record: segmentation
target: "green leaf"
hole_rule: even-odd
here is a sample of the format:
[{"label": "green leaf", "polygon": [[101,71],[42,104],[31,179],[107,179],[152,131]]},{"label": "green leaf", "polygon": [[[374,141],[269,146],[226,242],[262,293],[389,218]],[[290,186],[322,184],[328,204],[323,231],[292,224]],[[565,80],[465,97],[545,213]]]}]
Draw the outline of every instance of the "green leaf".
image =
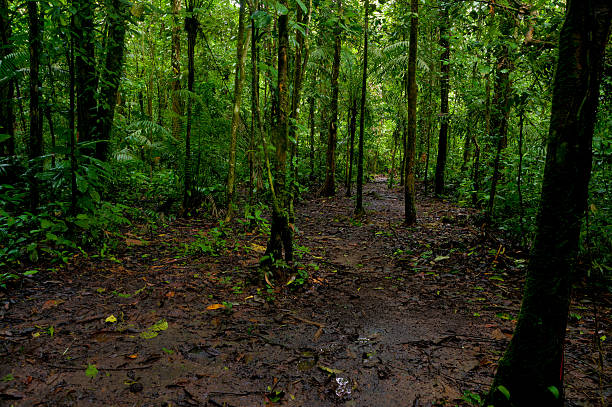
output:
[{"label": "green leaf", "polygon": [[4,382],[8,382],[16,379],[14,377],[13,375],[9,373],[10,374],[5,375],[1,380]]},{"label": "green leaf", "polygon": [[50,228],[54,226],[54,223],[49,220],[45,219],[40,219],[40,225],[41,229],[46,229]]},{"label": "green leaf", "polygon": [[560,393],[557,387],[555,386],[550,386],[546,389],[551,392],[555,398],[555,399],[559,399],[560,395]]},{"label": "green leaf", "polygon": [[85,372],[86,376],[91,378],[95,378],[99,372],[95,364],[93,365],[89,364]]},{"label": "green leaf", "polygon": [[508,389],[504,386],[503,385],[499,385],[497,388],[497,390],[505,396],[507,400],[510,400],[510,393]]},{"label": "green leaf", "polygon": [[305,14],[307,13],[307,9],[304,3],[300,0],[296,0],[297,3],[300,7],[304,13]]},{"label": "green leaf", "polygon": [[24,276],[30,276],[38,273],[39,271],[40,270],[33,269],[31,270],[29,270],[23,273]]},{"label": "green leaf", "polygon": [[158,336],[160,331],[164,331],[168,329],[168,324],[166,320],[162,319],[155,324],[151,327],[147,329],[147,330],[140,333],[140,337],[144,339],[151,339],[157,336]]}]

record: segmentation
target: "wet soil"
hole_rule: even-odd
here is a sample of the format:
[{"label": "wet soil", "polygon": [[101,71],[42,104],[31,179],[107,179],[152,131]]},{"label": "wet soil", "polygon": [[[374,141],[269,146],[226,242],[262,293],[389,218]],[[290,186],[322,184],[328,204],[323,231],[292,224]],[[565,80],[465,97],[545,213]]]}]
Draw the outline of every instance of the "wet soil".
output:
[{"label": "wet soil", "polygon": [[[179,220],[157,231],[135,225],[115,254],[99,257],[77,255],[63,267],[25,279],[21,286],[0,294],[0,405],[38,406],[394,406],[469,405],[469,399],[489,388],[497,362],[510,339],[519,307],[527,255],[503,240],[486,234],[474,224],[475,212],[419,194],[417,226],[404,227],[402,190],[388,189],[382,180],[366,185],[364,192],[366,216],[357,220],[353,215],[353,200],[342,196],[310,199],[297,205],[296,236],[299,271],[296,282],[284,287],[268,287],[257,266],[266,245],[265,225],[255,230],[238,222],[226,228],[205,220]],[[611,297],[579,289],[573,300],[566,346],[566,392],[570,406],[605,406],[612,401]],[[606,341],[593,340],[607,334]]]}]

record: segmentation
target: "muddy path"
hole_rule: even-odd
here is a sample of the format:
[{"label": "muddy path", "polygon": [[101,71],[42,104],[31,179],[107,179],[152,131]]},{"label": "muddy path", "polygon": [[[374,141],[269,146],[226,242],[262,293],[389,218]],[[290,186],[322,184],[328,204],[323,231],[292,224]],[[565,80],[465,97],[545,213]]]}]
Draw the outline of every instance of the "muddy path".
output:
[{"label": "muddy path", "polygon": [[[297,204],[297,252],[304,285],[268,288],[256,268],[265,246],[264,223],[257,229],[238,224],[223,229],[211,221],[180,220],[163,229],[153,230],[135,225],[113,256],[75,256],[67,265],[50,272],[36,274],[0,298],[0,405],[107,406],[398,406],[469,405],[468,398],[489,388],[497,361],[510,339],[520,302],[526,256],[505,242],[486,236],[473,224],[474,212],[428,197],[418,196],[419,225],[412,227],[402,226],[403,203],[400,189],[388,190],[381,180],[365,185],[364,199],[367,215],[359,220],[352,216],[353,200],[342,197],[311,199]],[[566,378],[568,405],[604,406],[612,400],[611,304],[609,296],[575,295],[566,348]],[[607,335],[600,350],[594,347],[593,337]]]}]

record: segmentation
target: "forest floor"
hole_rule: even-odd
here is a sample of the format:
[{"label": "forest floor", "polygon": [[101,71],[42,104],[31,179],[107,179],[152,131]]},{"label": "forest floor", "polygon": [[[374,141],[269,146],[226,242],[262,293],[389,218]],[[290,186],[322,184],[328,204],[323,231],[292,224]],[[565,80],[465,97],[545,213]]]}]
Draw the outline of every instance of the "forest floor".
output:
[{"label": "forest floor", "polygon": [[[0,295],[0,405],[105,406],[391,406],[470,405],[466,401],[489,388],[498,361],[511,336],[520,304],[527,255],[504,241],[484,234],[474,223],[475,211],[418,194],[418,225],[409,228],[402,224],[403,202],[401,189],[388,189],[381,178],[365,186],[364,201],[367,213],[361,220],[353,217],[353,199],[342,197],[308,199],[297,205],[296,238],[299,266],[310,274],[302,286],[267,289],[257,267],[266,243],[266,235],[236,223],[230,229],[199,219],[179,220],[162,229],[152,230],[134,225],[115,254],[104,258],[78,255],[56,271],[37,274],[22,281],[22,285]],[[569,406],[606,406],[612,402],[612,302],[609,296],[578,289],[573,300],[565,350],[566,389]],[[609,335],[598,350],[594,345],[594,336]]]}]

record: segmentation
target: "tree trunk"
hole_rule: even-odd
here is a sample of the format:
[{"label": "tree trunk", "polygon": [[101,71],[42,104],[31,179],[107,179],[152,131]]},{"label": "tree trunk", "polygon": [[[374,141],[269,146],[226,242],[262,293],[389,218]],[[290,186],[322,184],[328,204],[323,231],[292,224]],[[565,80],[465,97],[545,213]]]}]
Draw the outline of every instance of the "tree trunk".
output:
[{"label": "tree trunk", "polygon": [[[586,3],[569,0],[567,4],[566,20],[560,35],[558,64],[553,87],[553,96],[547,153],[535,239],[530,258],[521,309],[513,338],[500,362],[486,405],[493,404],[497,407],[511,406],[562,406],[564,401],[563,384],[563,349],[570,299],[571,280],[577,253],[581,223],[587,205],[588,187],[591,169],[592,140],[598,102],[604,52],[610,32],[612,6],[608,0],[593,0]],[[509,393],[509,398],[502,393]]]},{"label": "tree trunk", "polygon": [[350,197],[351,195],[352,180],[353,174],[354,150],[354,141],[356,129],[357,107],[357,98],[353,96],[350,111],[350,117],[349,134],[350,140],[349,163],[349,167],[347,179],[346,192],[346,197]]},{"label": "tree trunk", "polygon": [[[311,96],[309,99],[309,126],[310,130],[309,135],[310,135],[309,140],[310,147],[309,152],[310,166],[310,170],[309,179],[312,184],[315,178],[315,140],[314,136],[315,132],[315,99]],[[316,82],[316,76],[315,79]]]},{"label": "tree trunk", "polygon": [[70,164],[71,192],[71,202],[69,212],[71,215],[76,216],[77,208],[77,194],[78,192],[76,178],[77,167],[76,146],[75,123],[75,82],[74,49],[74,41],[72,33],[69,33],[69,48],[67,52],[67,58],[69,73],[69,108],[68,112],[69,134]]},{"label": "tree trunk", "polygon": [[[270,238],[267,245],[266,253],[267,263],[271,265],[273,261],[284,259],[288,263],[293,260],[293,241],[292,229],[288,217],[288,194],[286,182],[288,143],[288,113],[289,109],[288,76],[288,49],[289,45],[288,26],[288,14],[278,15],[278,46],[277,69],[278,74],[277,89],[277,105],[275,111],[275,121],[272,131],[272,141],[275,147],[274,162],[274,198]],[[273,267],[274,276],[277,281],[284,281],[286,277],[282,267]],[[287,7],[287,0],[281,0],[281,4]]]},{"label": "tree trunk", "polygon": [[42,171],[42,163],[41,158],[43,151],[43,144],[42,121],[40,106],[40,90],[42,86],[39,75],[40,59],[42,48],[42,35],[37,2],[29,1],[27,5],[29,28],[30,81],[30,102],[29,106],[30,126],[28,148],[28,157],[33,168],[32,174],[29,176],[30,186],[30,209],[34,211],[38,207],[40,199],[38,181],[36,178],[37,174]]},{"label": "tree trunk", "polygon": [[291,101],[289,132],[290,152],[290,169],[291,177],[289,222],[293,223],[295,219],[293,201],[298,192],[298,170],[297,161],[299,149],[299,134],[296,130],[299,117],[303,80],[308,63],[310,50],[308,36],[312,10],[312,0],[310,0],[305,15],[299,6],[296,20],[305,26],[305,35],[298,29],[296,33],[297,43],[294,60],[293,91]]},{"label": "tree trunk", "polygon": [[364,15],[364,56],[362,76],[361,91],[360,125],[360,130],[358,144],[357,186],[355,215],[362,216],[365,212],[363,206],[363,180],[364,176],[363,165],[363,152],[364,142],[365,122],[366,92],[367,72],[368,50],[368,27],[369,5],[369,0],[365,0]]},{"label": "tree trunk", "polygon": [[[490,223],[493,215],[496,190],[500,175],[502,165],[501,160],[502,152],[507,144],[508,123],[510,110],[510,96],[511,92],[510,79],[510,72],[512,69],[512,62],[509,53],[509,46],[504,42],[500,47],[497,56],[496,73],[494,87],[494,92],[491,110],[491,135],[496,145],[496,152],[487,209],[485,216],[486,223]],[[501,11],[502,15],[500,25],[501,37],[502,41],[506,41],[506,38],[510,36],[515,25],[513,16],[507,11]]]},{"label": "tree trunk", "polygon": [[[0,84],[0,156],[11,156],[15,155],[14,125],[15,118],[13,109],[14,87],[14,82],[12,78]],[[13,49],[10,40],[12,33],[10,22],[9,11],[7,0],[0,0],[0,60],[13,53]]]},{"label": "tree trunk", "polygon": [[[336,150],[337,142],[338,108],[338,96],[339,92],[338,79],[340,67],[341,37],[340,39],[341,31],[337,23],[334,35],[334,56],[331,79],[331,88],[332,94],[330,108],[330,119],[328,131],[328,136],[326,160],[326,174],[324,184],[320,194],[323,196],[331,196],[335,195]],[[338,2],[338,17],[340,18],[342,14],[342,6],[340,0]]]},{"label": "tree trunk", "polygon": [[449,84],[449,76],[450,68],[449,64],[450,52],[449,29],[450,25],[448,6],[444,5],[442,8],[440,18],[441,23],[440,28],[440,45],[443,49],[441,60],[441,76],[440,89],[441,107],[440,111],[441,119],[438,146],[438,155],[437,155],[434,192],[438,196],[443,194],[444,190],[448,143],[448,131],[449,113],[448,106]]},{"label": "tree trunk", "polygon": [[417,98],[416,71],[417,48],[418,28],[418,0],[411,0],[411,23],[409,43],[409,55],[407,85],[408,107],[407,139],[405,157],[405,222],[407,226],[416,223],[415,186],[415,161],[416,139],[416,120]]},{"label": "tree trunk", "polygon": [[[259,108],[259,79],[258,62],[257,29],[254,24],[251,24],[251,106],[252,113],[251,132],[249,142],[249,149],[247,155],[249,170],[249,197],[251,202],[252,200],[256,183],[255,176],[255,144],[259,130],[261,120]],[[258,6],[257,2],[251,2],[251,15],[257,10]]]},{"label": "tree trunk", "polygon": [[127,21],[128,5],[121,0],[108,0],[108,23],[109,27],[106,53],[104,69],[101,74],[100,89],[100,102],[98,106],[98,121],[99,137],[100,141],[96,145],[96,156],[99,160],[106,161],[108,157],[109,149],[109,144],[113,122],[114,112],[117,99],[117,94],[121,78],[123,63],[124,45]]},{"label": "tree trunk", "polygon": [[194,1],[188,1],[187,10],[187,15],[185,19],[185,31],[187,32],[188,46],[188,90],[190,94],[187,104],[187,122],[185,140],[184,182],[183,207],[183,215],[187,214],[192,205],[192,194],[191,147],[192,110],[192,99],[191,94],[193,91],[195,72],[194,57],[198,26],[199,23],[193,13],[194,7]]},{"label": "tree trunk", "polygon": [[[95,66],[94,20],[94,9],[95,3],[88,0],[78,0],[74,2],[76,9],[73,30],[76,36],[75,68],[76,80],[77,104],[77,137],[79,142],[95,141],[96,127],[96,102],[95,95],[97,91],[98,83],[97,74]],[[87,146],[84,150],[85,154],[92,154],[96,151],[94,146]]]},{"label": "tree trunk", "polygon": [[181,31],[179,19],[179,15],[181,8],[181,0],[172,0],[172,5],[171,10],[173,17],[173,22],[171,38],[172,45],[171,60],[172,75],[171,86],[172,120],[172,136],[176,141],[181,137],[181,133],[183,109],[183,105],[179,94],[181,89],[181,68],[180,64],[181,56]]},{"label": "tree trunk", "polygon": [[230,135],[229,167],[227,181],[227,197],[228,203],[227,212],[225,220],[228,221],[233,217],[233,208],[235,197],[235,173],[236,159],[237,137],[237,131],[240,120],[240,110],[245,74],[245,64],[246,56],[252,31],[248,30],[245,40],[245,15],[246,13],[245,0],[241,0],[240,3],[238,32],[236,57],[237,61],[235,73],[234,90],[234,97]]}]

